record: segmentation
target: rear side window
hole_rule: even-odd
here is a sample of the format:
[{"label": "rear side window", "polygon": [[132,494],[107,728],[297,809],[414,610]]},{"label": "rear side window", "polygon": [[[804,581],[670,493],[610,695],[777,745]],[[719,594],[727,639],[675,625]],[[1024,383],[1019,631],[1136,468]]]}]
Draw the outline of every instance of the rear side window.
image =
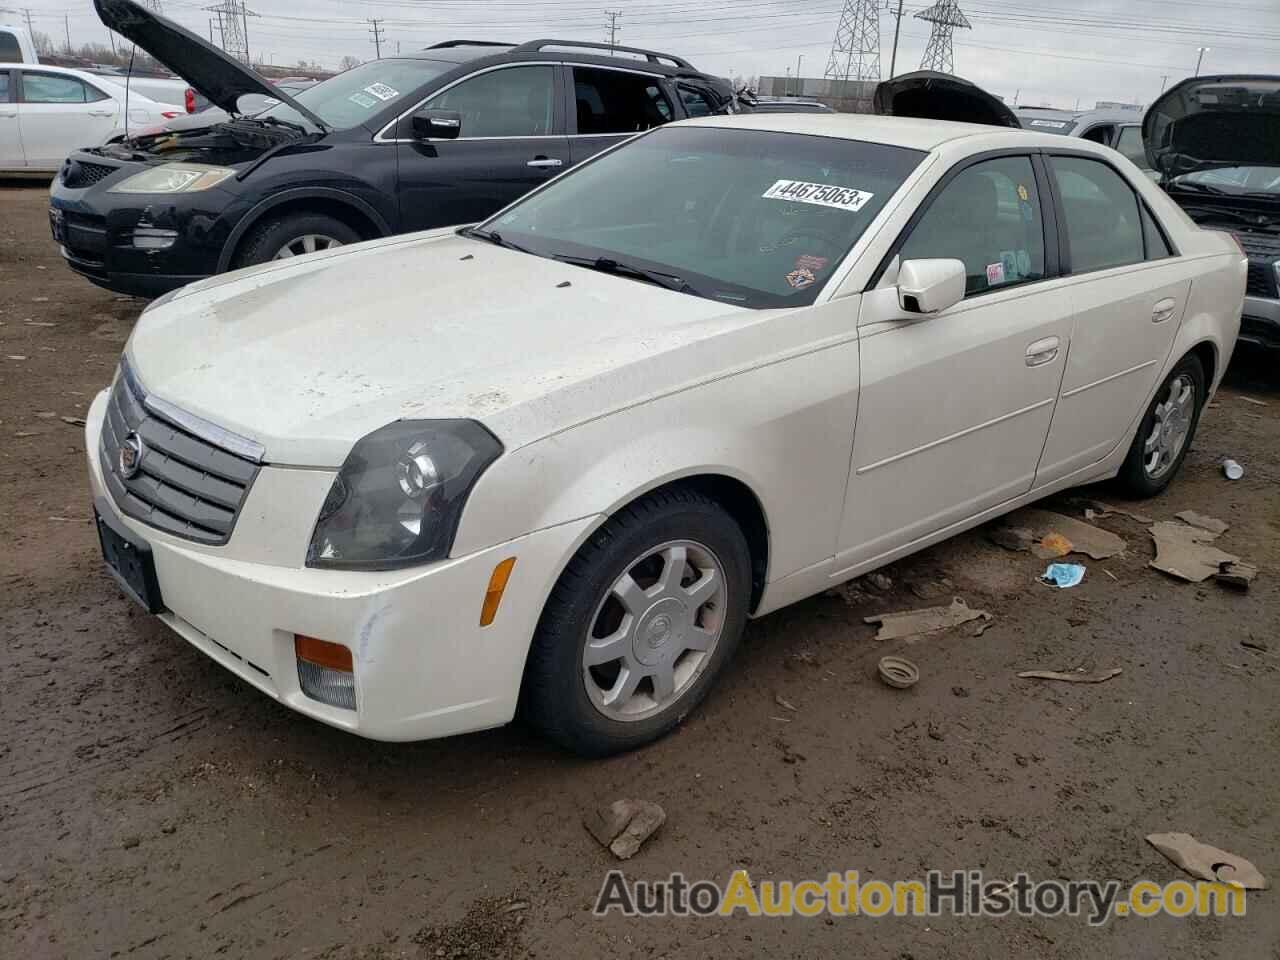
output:
[{"label": "rear side window", "polygon": [[940,258],[961,260],[966,266],[966,296],[1042,279],[1045,274],[1044,241],[1039,198],[1032,164],[1028,157],[1004,157],[977,163],[963,170],[942,189],[911,233],[901,251],[902,260]]},{"label": "rear side window", "polygon": [[1137,166],[1143,169],[1149,169],[1146,157],[1140,126],[1127,126],[1122,128],[1115,148]]},{"label": "rear side window", "polygon": [[1145,205],[1142,205],[1140,212],[1145,243],[1146,260],[1157,260],[1172,256],[1173,252],[1159,227]]},{"label": "rear side window", "polygon": [[476,75],[450,88],[428,102],[430,108],[456,111],[461,114],[462,122],[460,137],[466,138],[545,136],[554,134],[554,67],[538,65],[505,68]]},{"label": "rear side window", "polygon": [[1144,258],[1144,242],[1138,199],[1132,188],[1116,171],[1101,161],[1077,157],[1054,156],[1050,159],[1065,218],[1071,272],[1076,274],[1142,262]]},{"label": "rear side window", "polygon": [[84,103],[102,99],[106,96],[95,90],[91,90],[81,81],[74,77],[60,75],[28,72],[23,72],[21,76],[22,82],[23,100],[28,103],[50,104],[69,103]]},{"label": "rear side window", "polygon": [[672,108],[657,79],[645,75],[614,70],[579,67],[573,69],[574,91],[578,133],[584,135],[623,134],[637,133],[664,124],[673,118]]},{"label": "rear side window", "polygon": [[[0,63],[23,63],[23,55],[16,36],[8,32],[0,31]],[[7,86],[7,76],[5,82]]]},{"label": "rear side window", "polygon": [[8,72],[4,71],[0,71],[0,103],[5,103],[10,102],[10,77]]}]

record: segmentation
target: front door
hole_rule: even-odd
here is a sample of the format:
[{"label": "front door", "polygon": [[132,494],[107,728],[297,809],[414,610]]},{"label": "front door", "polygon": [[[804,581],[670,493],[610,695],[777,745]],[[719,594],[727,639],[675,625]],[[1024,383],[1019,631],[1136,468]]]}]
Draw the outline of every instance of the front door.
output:
[{"label": "front door", "polygon": [[841,571],[874,559],[1029,491],[1050,424],[1069,345],[1072,315],[1063,278],[1056,278],[1056,244],[1044,233],[1041,184],[1029,156],[1001,156],[972,163],[951,177],[900,246],[899,261],[936,258],[960,259],[967,269],[966,297],[961,303],[930,317],[908,313],[899,308],[894,263],[877,288],[863,295],[860,319],[860,401],[836,569]]},{"label": "front door", "polygon": [[22,144],[16,99],[11,72],[0,64],[0,170],[16,170],[25,167],[25,156]]},{"label": "front door", "polygon": [[74,76],[30,70],[19,71],[21,86],[19,122],[28,167],[45,170],[56,170],[74,149],[101,145],[115,129],[119,120],[120,108],[116,101],[95,87]]},{"label": "front door", "polygon": [[401,120],[397,133],[399,196],[403,229],[408,231],[480,221],[566,169],[570,158],[557,89],[557,66],[550,64],[504,66],[471,75],[438,93],[425,104],[425,108],[455,111],[462,117],[458,139],[414,139],[411,116]]},{"label": "front door", "polygon": [[1102,159],[1079,156],[1054,156],[1049,159],[1062,210],[1067,244],[1062,259],[1076,280],[1069,289],[1075,316],[1071,350],[1062,386],[1061,396],[1036,482],[1048,483],[1104,458],[1122,440],[1129,426],[1145,409],[1181,321],[1192,286],[1152,217],[1125,177]]},{"label": "front door", "polygon": [[577,164],[633,135],[676,119],[675,110],[668,96],[662,78],[636,70],[577,65],[569,65],[571,100],[572,162]]}]

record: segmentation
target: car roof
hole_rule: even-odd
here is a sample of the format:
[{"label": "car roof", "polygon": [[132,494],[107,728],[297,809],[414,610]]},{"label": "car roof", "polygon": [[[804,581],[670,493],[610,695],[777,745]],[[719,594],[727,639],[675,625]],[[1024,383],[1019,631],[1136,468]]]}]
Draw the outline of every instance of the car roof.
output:
[{"label": "car roof", "polygon": [[[481,65],[553,60],[558,62],[579,63],[654,74],[672,78],[683,77],[712,78],[693,66],[650,60],[637,55],[630,48],[618,46],[620,53],[611,55],[607,49],[599,49],[598,53],[589,52],[591,47],[575,47],[575,41],[546,39],[522,44],[481,41],[447,41],[448,46],[438,45],[396,55],[397,59],[412,59],[433,60],[460,64],[476,62]],[[536,44],[541,44],[541,49],[527,49]],[[674,55],[657,53],[657,56],[669,57]]]},{"label": "car roof", "polygon": [[741,113],[682,121],[680,125],[712,126],[822,136],[887,144],[930,152],[952,141],[989,140],[992,148],[1023,145],[1030,147],[1063,147],[1061,136],[1009,127],[869,114],[829,113]]}]

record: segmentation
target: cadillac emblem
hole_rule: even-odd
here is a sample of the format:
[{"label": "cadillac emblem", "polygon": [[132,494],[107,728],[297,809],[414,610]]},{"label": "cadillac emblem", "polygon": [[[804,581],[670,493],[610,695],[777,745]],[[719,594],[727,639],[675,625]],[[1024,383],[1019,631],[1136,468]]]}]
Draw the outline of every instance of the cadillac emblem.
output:
[{"label": "cadillac emblem", "polygon": [[119,471],[122,478],[126,480],[133,478],[139,471],[142,460],[145,454],[145,447],[142,440],[136,432],[130,432],[120,447],[118,454]]}]

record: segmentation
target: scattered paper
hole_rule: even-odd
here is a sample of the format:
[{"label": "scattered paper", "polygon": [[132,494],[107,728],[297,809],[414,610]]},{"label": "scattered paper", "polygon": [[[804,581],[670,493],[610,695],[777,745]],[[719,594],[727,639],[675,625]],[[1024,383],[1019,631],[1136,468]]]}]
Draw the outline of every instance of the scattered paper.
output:
[{"label": "scattered paper", "polygon": [[[1029,545],[1030,550],[1042,559],[1052,559],[1063,554],[1055,553],[1042,554],[1037,551],[1045,549],[1044,540],[1053,534],[1070,543],[1070,552],[1083,554],[1097,560],[1102,560],[1123,552],[1126,546],[1125,540],[1117,535],[1083,521],[1047,510],[1025,509],[1012,513],[1005,526],[1013,530],[1026,529],[1041,543]],[[1006,540],[1017,541],[1017,535],[996,534]],[[1056,546],[1061,544],[1056,538],[1051,542]],[[1009,544],[997,540],[1003,547]]]},{"label": "scattered paper", "polygon": [[1192,526],[1211,532],[1216,536],[1226,532],[1229,528],[1228,524],[1218,519],[1200,514],[1192,510],[1186,510],[1175,514],[1175,517]]},{"label": "scattered paper", "polygon": [[1058,532],[1049,532],[1037,543],[1032,544],[1031,552],[1040,559],[1048,559],[1065,556],[1073,551],[1073,543]]},{"label": "scattered paper", "polygon": [[1148,564],[1156,569],[1189,582],[1201,582],[1221,571],[1223,563],[1236,563],[1241,559],[1208,544],[1219,535],[1209,530],[1180,522],[1160,521],[1148,528],[1156,545],[1156,557]]},{"label": "scattered paper", "polygon": [[1145,839],[1173,863],[1191,875],[1203,880],[1221,882],[1246,889],[1263,890],[1268,889],[1269,882],[1251,861],[1203,843],[1186,833],[1149,834]]},{"label": "scattered paper", "polygon": [[1092,672],[1075,671],[1071,672],[1045,671],[1037,670],[1018,672],[1017,677],[1027,679],[1039,679],[1078,683],[1101,683],[1121,674],[1122,668],[1113,668],[1102,671]]},{"label": "scattered paper", "polygon": [[880,625],[876,640],[890,640],[935,632],[980,618],[990,620],[991,616],[987,611],[969,608],[962,598],[955,598],[949,606],[938,606],[864,617],[865,624]]}]

